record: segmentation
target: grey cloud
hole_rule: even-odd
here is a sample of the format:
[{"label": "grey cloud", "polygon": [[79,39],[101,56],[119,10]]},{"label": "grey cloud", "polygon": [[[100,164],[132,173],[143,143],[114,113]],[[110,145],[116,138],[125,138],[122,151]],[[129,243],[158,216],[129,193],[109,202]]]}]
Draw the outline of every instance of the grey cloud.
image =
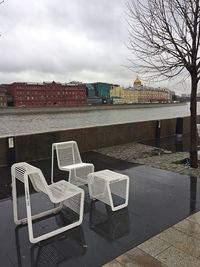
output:
[{"label": "grey cloud", "polygon": [[27,81],[55,80],[66,81],[71,78],[86,81],[98,79],[110,82],[131,81],[134,74],[125,68],[128,51],[125,45],[128,37],[127,32],[127,27],[124,17],[124,9],[126,0],[75,0],[71,1],[61,0],[5,0],[4,4],[0,5],[0,31],[2,35],[0,38],[0,83],[8,81],[22,80],[27,79]]}]

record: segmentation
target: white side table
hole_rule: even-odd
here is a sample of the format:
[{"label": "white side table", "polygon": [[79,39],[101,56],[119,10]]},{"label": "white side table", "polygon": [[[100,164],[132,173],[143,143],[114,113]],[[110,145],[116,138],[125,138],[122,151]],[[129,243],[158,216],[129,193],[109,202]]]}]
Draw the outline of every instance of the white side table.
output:
[{"label": "white side table", "polygon": [[129,176],[125,175],[111,171],[106,169],[106,170],[99,171],[88,174],[88,182],[90,198],[95,199],[97,199],[111,206],[112,211],[115,211],[123,208],[127,206],[128,205],[129,189]]}]

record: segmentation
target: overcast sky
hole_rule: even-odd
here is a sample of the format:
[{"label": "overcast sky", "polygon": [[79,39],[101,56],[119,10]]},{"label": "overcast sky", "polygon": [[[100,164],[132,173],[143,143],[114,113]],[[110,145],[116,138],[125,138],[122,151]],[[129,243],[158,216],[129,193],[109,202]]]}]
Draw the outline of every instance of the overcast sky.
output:
[{"label": "overcast sky", "polygon": [[[116,83],[127,86],[132,84],[137,75],[125,67],[128,63],[127,59],[130,53],[127,48],[128,40],[128,28],[126,20],[126,0],[25,0],[6,0],[0,6],[0,83],[4,83],[17,81],[38,82],[47,81],[68,82],[73,80],[87,82],[101,81],[106,82]],[[166,86],[173,90],[181,87],[175,83],[171,84],[166,82],[155,86]],[[189,93],[185,86],[181,91],[187,93]]]}]

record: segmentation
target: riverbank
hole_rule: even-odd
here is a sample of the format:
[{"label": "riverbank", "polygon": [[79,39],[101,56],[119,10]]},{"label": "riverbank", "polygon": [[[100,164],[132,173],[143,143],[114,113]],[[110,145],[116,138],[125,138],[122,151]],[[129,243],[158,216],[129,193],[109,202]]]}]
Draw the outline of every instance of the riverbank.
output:
[{"label": "riverbank", "polygon": [[122,104],[110,105],[104,104],[106,105],[93,105],[70,107],[42,107],[38,108],[20,107],[15,107],[1,108],[0,111],[0,115],[15,115],[36,114],[50,114],[63,113],[67,113],[72,112],[70,113],[78,112],[82,112],[107,110],[111,110],[130,109],[153,108],[160,107],[181,106],[186,105],[185,101],[184,103],[148,103],[142,104],[138,103],[132,104]]}]

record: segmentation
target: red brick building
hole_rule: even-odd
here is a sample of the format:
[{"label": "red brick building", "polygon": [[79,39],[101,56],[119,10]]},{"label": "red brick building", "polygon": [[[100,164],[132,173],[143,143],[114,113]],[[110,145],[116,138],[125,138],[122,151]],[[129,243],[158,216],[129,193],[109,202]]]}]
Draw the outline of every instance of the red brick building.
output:
[{"label": "red brick building", "polygon": [[6,90],[2,87],[0,85],[0,108],[3,107],[7,107],[7,99]]},{"label": "red brick building", "polygon": [[50,83],[19,83],[17,82],[10,85],[9,91],[11,92],[13,102],[13,106],[20,107],[32,107],[67,106],[74,106],[83,105],[87,103],[86,98],[86,86],[83,84],[63,84],[54,82]]}]

